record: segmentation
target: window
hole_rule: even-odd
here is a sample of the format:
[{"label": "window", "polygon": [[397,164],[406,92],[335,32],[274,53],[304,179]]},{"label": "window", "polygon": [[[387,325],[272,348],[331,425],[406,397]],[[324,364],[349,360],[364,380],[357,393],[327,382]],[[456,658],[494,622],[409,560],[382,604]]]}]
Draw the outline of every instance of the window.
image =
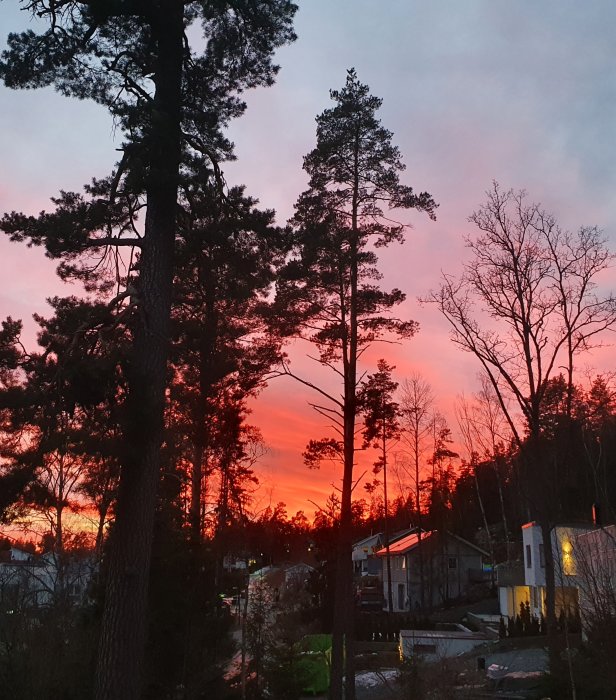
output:
[{"label": "window", "polygon": [[414,652],[418,654],[436,654],[436,645],[434,644],[416,643],[413,648]]},{"label": "window", "polygon": [[541,542],[539,545],[539,558],[540,566],[541,568],[545,568],[545,559],[544,546]]},{"label": "window", "polygon": [[531,545],[526,545],[526,566],[527,568],[531,568],[532,564],[531,555]]},{"label": "window", "polygon": [[448,567],[450,570],[455,569],[457,569],[458,564],[457,557],[451,555],[448,559]]},{"label": "window", "polygon": [[576,576],[576,567],[572,544],[568,538],[564,538],[562,544],[562,553],[563,573],[568,576]]}]

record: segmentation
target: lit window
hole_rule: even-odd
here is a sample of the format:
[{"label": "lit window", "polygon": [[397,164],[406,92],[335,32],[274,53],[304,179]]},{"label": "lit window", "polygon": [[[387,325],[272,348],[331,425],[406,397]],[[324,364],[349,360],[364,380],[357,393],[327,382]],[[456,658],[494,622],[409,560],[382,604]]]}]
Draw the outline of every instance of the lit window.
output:
[{"label": "lit window", "polygon": [[576,575],[576,571],[575,562],[573,555],[573,548],[571,543],[568,539],[564,539],[562,543],[562,551],[563,569],[563,573],[568,576],[572,576]]}]

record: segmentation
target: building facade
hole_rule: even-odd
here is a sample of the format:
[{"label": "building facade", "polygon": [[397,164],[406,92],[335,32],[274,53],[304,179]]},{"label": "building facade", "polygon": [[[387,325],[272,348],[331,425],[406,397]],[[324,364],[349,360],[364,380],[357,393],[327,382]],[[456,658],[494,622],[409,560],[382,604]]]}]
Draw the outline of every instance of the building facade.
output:
[{"label": "building facade", "polygon": [[[412,611],[435,607],[467,595],[473,584],[482,583],[484,579],[483,564],[488,555],[485,551],[464,539],[450,533],[440,533],[433,531],[420,534],[416,532],[391,543],[389,550],[394,611]],[[383,548],[376,553],[381,560],[384,592],[388,592],[387,561],[387,550]]]}]

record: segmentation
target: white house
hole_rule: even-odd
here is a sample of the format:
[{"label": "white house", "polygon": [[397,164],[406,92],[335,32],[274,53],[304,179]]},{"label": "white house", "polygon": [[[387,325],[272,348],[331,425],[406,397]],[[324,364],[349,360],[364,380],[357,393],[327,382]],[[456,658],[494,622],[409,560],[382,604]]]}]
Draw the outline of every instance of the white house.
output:
[{"label": "white house", "polygon": [[[499,604],[501,615],[513,617],[520,612],[520,603],[529,604],[531,616],[540,617],[545,611],[545,592],[546,586],[545,563],[545,554],[541,527],[536,522],[530,522],[522,526],[523,561],[519,564],[507,563],[498,567]],[[578,579],[578,569],[575,550],[578,538],[593,528],[589,525],[558,525],[551,529],[551,548],[554,561],[555,579],[555,604],[557,617],[562,610],[575,614],[579,611]]]},{"label": "white house", "polygon": [[379,532],[363,539],[353,545],[352,552],[353,569],[356,576],[375,575],[381,577],[382,571],[380,558],[375,553],[384,546],[384,534]]},{"label": "white house", "polygon": [[90,581],[96,567],[92,559],[87,557],[66,556],[61,564],[52,551],[39,556],[14,547],[1,553],[0,560],[0,603],[6,607],[18,609],[53,605],[61,600],[70,604],[81,604],[87,600]]}]

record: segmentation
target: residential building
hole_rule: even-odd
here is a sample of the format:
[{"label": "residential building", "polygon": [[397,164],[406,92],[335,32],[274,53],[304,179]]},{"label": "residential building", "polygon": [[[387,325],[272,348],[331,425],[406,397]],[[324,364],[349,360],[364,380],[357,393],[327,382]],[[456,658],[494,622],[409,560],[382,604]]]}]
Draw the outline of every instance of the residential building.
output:
[{"label": "residential building", "polygon": [[[504,616],[512,617],[520,612],[520,604],[529,605],[531,615],[538,617],[545,613],[545,594],[546,582],[544,545],[541,527],[536,522],[530,522],[522,526],[522,560],[499,565],[497,571],[498,579],[500,612]],[[569,525],[561,524],[551,529],[551,548],[554,561],[555,581],[555,607],[557,617],[563,611],[575,615],[579,612],[578,569],[576,553],[576,544],[579,537],[593,528],[589,525]]]},{"label": "residential building", "polygon": [[[389,547],[394,611],[406,611],[420,609],[423,601],[424,607],[434,607],[467,595],[473,585],[484,581],[483,562],[489,556],[487,552],[462,538],[447,532],[443,533],[434,531],[422,533],[421,538],[416,531],[392,542]],[[388,584],[386,560],[386,549],[377,550],[377,556],[381,559],[383,575],[383,590],[388,591]]]},{"label": "residential building", "polygon": [[384,546],[384,534],[379,532],[363,539],[353,545],[352,552],[353,570],[355,576],[376,576],[381,577],[382,572],[381,561],[375,553]]},{"label": "residential building", "polygon": [[72,605],[84,603],[87,599],[91,578],[96,567],[92,559],[86,556],[65,555],[61,563],[53,552],[37,555],[13,547],[0,553],[0,604],[6,608],[21,610],[27,608],[49,606],[61,601]]},{"label": "residential building", "polygon": [[291,596],[307,589],[310,577],[315,571],[314,567],[304,562],[299,562],[294,564],[286,564],[279,566],[268,565],[256,571],[249,576],[249,589],[254,590],[257,586],[261,586],[265,585],[271,593],[272,598],[274,602],[278,602],[282,596],[286,594]]},{"label": "residential building", "polygon": [[598,621],[613,620],[616,616],[616,524],[605,527],[600,527],[583,533],[578,536],[575,543],[575,553],[577,572],[577,582],[581,620],[585,632]]}]

